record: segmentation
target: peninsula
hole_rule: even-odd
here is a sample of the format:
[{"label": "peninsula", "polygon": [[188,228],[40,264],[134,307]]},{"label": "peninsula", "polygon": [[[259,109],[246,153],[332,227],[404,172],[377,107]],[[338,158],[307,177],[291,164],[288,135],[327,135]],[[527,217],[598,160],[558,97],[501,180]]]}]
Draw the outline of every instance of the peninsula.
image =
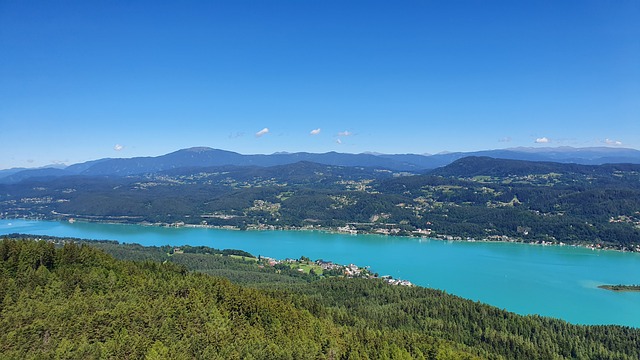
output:
[{"label": "peninsula", "polygon": [[616,285],[602,285],[598,286],[598,288],[619,292],[640,292],[640,285],[625,285],[620,284]]}]

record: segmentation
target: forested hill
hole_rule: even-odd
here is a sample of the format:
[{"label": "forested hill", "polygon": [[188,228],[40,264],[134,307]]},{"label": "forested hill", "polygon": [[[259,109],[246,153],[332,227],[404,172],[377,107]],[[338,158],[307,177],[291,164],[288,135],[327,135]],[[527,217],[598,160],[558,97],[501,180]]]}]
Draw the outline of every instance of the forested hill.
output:
[{"label": "forested hill", "polygon": [[[221,255],[215,251],[168,255],[159,248],[146,248],[135,245],[119,245],[113,242],[93,243],[122,258],[145,258],[144,263],[116,260],[94,247],[67,242],[56,248],[52,242],[3,239],[0,243],[0,344],[2,358],[17,359],[63,358],[68,359],[130,358],[165,359],[457,359],[635,359],[639,357],[640,330],[617,326],[575,326],[562,321],[536,316],[521,316],[434,290],[417,287],[392,286],[376,279],[331,279],[301,280],[293,275],[270,273],[241,259]],[[204,273],[230,274],[240,283],[252,283],[252,288]],[[276,281],[277,276],[291,281]]]},{"label": "forested hill", "polygon": [[129,176],[90,176],[82,175],[24,180],[14,184],[0,184],[0,217],[17,217],[118,222],[181,226],[187,224],[252,229],[328,229],[353,233],[372,233],[443,238],[579,244],[640,251],[640,165],[626,164],[583,165],[469,157],[425,174],[368,167],[326,165],[306,161],[268,167],[246,166],[185,167]]},{"label": "forested hill", "polygon": [[[603,177],[621,177],[621,175],[627,175],[640,174],[640,164],[627,164],[623,163],[595,165],[585,165],[572,163],[542,162],[502,159],[487,157],[470,156],[463,158],[443,167],[427,172],[431,175],[462,178],[471,178],[477,176],[483,176],[502,177],[536,175],[550,174],[579,175]],[[631,185],[635,182],[627,181]]]}]

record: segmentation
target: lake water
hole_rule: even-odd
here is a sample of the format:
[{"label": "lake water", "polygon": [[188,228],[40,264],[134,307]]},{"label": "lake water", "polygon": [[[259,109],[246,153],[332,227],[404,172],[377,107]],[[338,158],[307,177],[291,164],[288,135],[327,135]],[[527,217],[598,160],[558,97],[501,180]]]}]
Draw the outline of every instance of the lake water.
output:
[{"label": "lake water", "polygon": [[566,246],[545,246],[505,243],[465,242],[449,242],[436,240],[368,235],[348,235],[301,231],[241,231],[195,228],[166,228],[125,225],[18,220],[0,220],[0,234],[21,233],[109,240],[146,245],[203,245],[222,249],[229,248],[245,250],[253,254],[279,258],[298,258],[303,255],[315,259],[324,259],[343,264],[353,263],[362,266],[370,266],[373,272],[409,280],[418,285],[446,290],[449,293],[480,301],[521,314],[537,314],[559,318],[578,324],[613,324],[640,327],[640,292],[614,292],[596,288],[602,284],[640,284],[640,254],[593,250]]}]

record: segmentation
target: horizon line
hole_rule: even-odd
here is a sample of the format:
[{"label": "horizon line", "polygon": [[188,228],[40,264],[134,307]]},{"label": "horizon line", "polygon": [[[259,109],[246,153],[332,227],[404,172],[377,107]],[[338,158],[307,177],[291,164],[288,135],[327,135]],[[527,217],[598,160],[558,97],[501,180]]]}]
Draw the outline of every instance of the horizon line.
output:
[{"label": "horizon line", "polygon": [[560,146],[523,146],[464,151],[450,151],[444,150],[437,153],[384,153],[373,151],[367,151],[356,153],[332,151],[324,152],[317,152],[297,151],[293,152],[283,151],[278,151],[271,153],[245,153],[206,146],[195,146],[183,148],[157,155],[146,155],[126,157],[107,157],[82,161],[68,164],[64,162],[56,163],[52,163],[47,165],[34,167],[13,167],[0,169],[0,171],[17,169],[32,170],[50,168],[65,168],[77,164],[82,164],[87,162],[105,160],[145,158],[151,158],[158,157],[182,151],[195,150],[209,151],[214,150],[228,152],[246,156],[262,155],[266,156],[275,155],[285,155],[305,153],[308,154],[329,154],[333,153],[338,154],[361,155],[383,156],[388,155],[412,155],[429,157],[432,156],[481,152],[490,151],[516,151],[521,150],[546,151],[558,149],[586,150],[589,149],[625,150],[640,151],[639,149],[621,146],[598,146],[576,147],[565,145]]}]

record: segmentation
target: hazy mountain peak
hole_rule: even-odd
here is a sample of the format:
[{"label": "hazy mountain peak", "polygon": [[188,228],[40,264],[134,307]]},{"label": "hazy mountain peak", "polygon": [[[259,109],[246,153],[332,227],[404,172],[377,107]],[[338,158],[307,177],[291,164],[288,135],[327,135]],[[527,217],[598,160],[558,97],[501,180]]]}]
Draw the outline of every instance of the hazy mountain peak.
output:
[{"label": "hazy mountain peak", "polygon": [[183,149],[183,151],[188,152],[198,152],[198,153],[211,151],[216,149],[214,149],[209,147],[200,146],[202,147],[194,147]]}]

